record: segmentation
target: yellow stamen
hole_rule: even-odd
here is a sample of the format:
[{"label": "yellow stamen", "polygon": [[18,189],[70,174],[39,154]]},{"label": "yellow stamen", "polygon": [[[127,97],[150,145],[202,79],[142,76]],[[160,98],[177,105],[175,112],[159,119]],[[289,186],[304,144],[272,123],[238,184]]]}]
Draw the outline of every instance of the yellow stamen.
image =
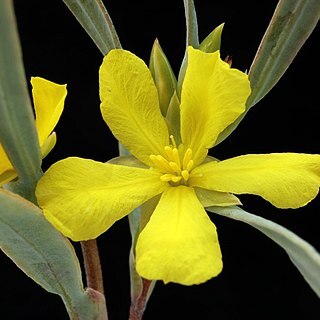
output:
[{"label": "yellow stamen", "polygon": [[188,180],[190,175],[189,172],[190,171],[184,170],[181,172],[181,175],[186,182]]},{"label": "yellow stamen", "polygon": [[192,150],[189,148],[188,148],[185,153],[184,155],[183,162],[183,169],[186,169],[191,160],[192,154]]},{"label": "yellow stamen", "polygon": [[172,154],[172,148],[169,146],[165,146],[164,149],[166,154],[169,159],[171,158]]},{"label": "yellow stamen", "polygon": [[172,148],[168,146],[167,145],[164,149],[169,161],[177,163],[177,164],[180,168],[181,165],[180,160],[179,153],[177,148]]},{"label": "yellow stamen", "polygon": [[172,176],[171,180],[174,182],[178,182],[183,178],[180,176]]},{"label": "yellow stamen", "polygon": [[172,180],[172,174],[163,174],[160,178],[160,180],[164,182],[168,182]]},{"label": "yellow stamen", "polygon": [[154,165],[153,169],[154,168],[158,170],[162,173],[160,180],[166,182],[170,183],[172,186],[176,186],[182,184],[186,185],[190,177],[190,172],[193,167],[194,163],[192,159],[192,151],[189,147],[185,152],[183,152],[184,148],[183,145],[180,145],[178,150],[174,138],[171,134],[170,138],[172,142],[173,146],[164,146],[164,155],[150,155],[150,159]]},{"label": "yellow stamen", "polygon": [[164,157],[160,155],[156,156],[154,155],[150,155],[150,159],[154,164],[154,165],[162,171],[170,171],[171,169],[168,162]]},{"label": "yellow stamen", "polygon": [[192,168],[194,163],[193,160],[189,160],[188,165],[187,163],[186,169],[187,171],[191,171]]},{"label": "yellow stamen", "polygon": [[154,164],[156,160],[156,156],[152,154],[152,155],[149,156],[150,159]]},{"label": "yellow stamen", "polygon": [[181,170],[177,163],[175,162],[171,162],[173,161],[169,162],[169,164],[171,168],[174,172],[179,174],[181,171]]},{"label": "yellow stamen", "polygon": [[177,164],[179,167],[180,169],[181,165],[180,158],[178,149],[176,148],[175,147],[172,151],[173,158],[172,160],[177,163]]},{"label": "yellow stamen", "polygon": [[170,135],[170,139],[174,148],[177,148],[177,146],[173,135]]}]

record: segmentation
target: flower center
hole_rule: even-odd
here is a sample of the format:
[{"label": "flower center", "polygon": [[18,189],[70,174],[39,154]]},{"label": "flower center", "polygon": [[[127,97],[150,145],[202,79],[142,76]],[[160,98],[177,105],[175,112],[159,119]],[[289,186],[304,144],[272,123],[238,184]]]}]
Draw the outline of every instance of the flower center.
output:
[{"label": "flower center", "polygon": [[186,185],[190,175],[190,172],[193,167],[192,150],[189,148],[183,151],[183,146],[181,145],[177,148],[176,144],[172,135],[170,138],[173,144],[172,146],[165,146],[164,151],[165,157],[161,155],[150,155],[150,158],[153,163],[155,168],[164,174],[160,177],[161,181],[165,181],[169,183],[174,186],[180,185],[181,184]]}]

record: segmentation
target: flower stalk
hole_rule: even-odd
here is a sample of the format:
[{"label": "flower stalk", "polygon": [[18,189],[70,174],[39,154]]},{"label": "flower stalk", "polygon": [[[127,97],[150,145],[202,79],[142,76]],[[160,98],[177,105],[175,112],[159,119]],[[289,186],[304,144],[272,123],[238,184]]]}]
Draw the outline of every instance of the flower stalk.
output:
[{"label": "flower stalk", "polygon": [[103,279],[100,260],[98,248],[96,239],[92,239],[94,240],[81,241],[81,246],[84,262],[85,271],[86,275],[87,287],[95,290],[103,294],[104,294]]},{"label": "flower stalk", "polygon": [[134,300],[132,300],[130,308],[129,320],[141,320],[147,303],[149,289],[152,283],[152,281],[146,279],[142,279],[142,287],[141,294]]}]

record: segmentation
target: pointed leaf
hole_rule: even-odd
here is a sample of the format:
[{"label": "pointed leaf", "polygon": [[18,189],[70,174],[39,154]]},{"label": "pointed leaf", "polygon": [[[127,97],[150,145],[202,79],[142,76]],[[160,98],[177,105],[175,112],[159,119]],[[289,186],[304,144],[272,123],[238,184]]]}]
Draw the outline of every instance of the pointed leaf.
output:
[{"label": "pointed leaf", "polygon": [[186,21],[187,35],[186,42],[186,46],[193,46],[194,48],[198,48],[199,44],[198,35],[198,26],[196,13],[194,4],[193,0],[184,0],[185,15]]},{"label": "pointed leaf", "polygon": [[[246,105],[247,111],[264,97],[275,85],[280,79],[312,32],[320,18],[320,0],[299,1],[291,0],[280,0],[276,8],[273,16],[262,40],[250,69],[249,76],[252,91]],[[245,113],[221,133],[216,143],[216,145],[228,137],[235,129],[244,117]]]},{"label": "pointed leaf", "polygon": [[320,254],[307,242],[289,230],[271,221],[247,212],[238,207],[209,207],[211,208],[206,208],[206,210],[240,221],[244,222],[259,230],[274,241],[286,251],[292,261],[316,294],[320,297]]},{"label": "pointed leaf", "polygon": [[181,142],[180,129],[180,102],[178,97],[176,91],[175,91],[171,98],[165,119],[168,126],[170,136],[171,135],[173,135],[178,146]]},{"label": "pointed leaf", "polygon": [[274,14],[260,45],[249,71],[249,76],[252,88],[252,92],[247,103],[247,108],[251,108],[269,92],[282,76],[314,29],[320,17],[320,2],[316,0],[300,1],[290,0],[281,0],[278,4]]},{"label": "pointed leaf", "polygon": [[163,116],[166,116],[170,101],[173,94],[175,92],[177,81],[169,62],[160,45],[158,40],[156,39],[153,46],[150,58],[149,67],[151,73],[158,91],[159,101],[161,111]]},{"label": "pointed leaf", "polygon": [[100,0],[94,0],[90,1],[84,0],[63,0],[64,2],[94,42],[103,55],[106,55],[111,49],[118,48],[122,48],[117,34],[111,19],[102,1]]},{"label": "pointed leaf", "polygon": [[224,23],[222,23],[211,32],[201,43],[199,47],[199,50],[204,51],[202,52],[210,53],[220,50],[221,40],[221,36],[224,25]]},{"label": "pointed leaf", "polygon": [[190,46],[197,48],[199,47],[198,30],[197,18],[194,4],[193,0],[184,0],[185,15],[186,23],[187,34],[186,35],[186,48],[185,53],[180,69],[178,77],[177,89],[177,93],[179,98],[181,97],[181,93],[182,85],[186,71],[187,65],[187,47]]},{"label": "pointed leaf", "polygon": [[181,96],[182,86],[186,72],[188,61],[187,48],[186,50],[180,67],[178,78],[177,87],[176,93],[177,91],[177,96],[179,101],[181,100]]},{"label": "pointed leaf", "polygon": [[64,302],[69,314],[72,319],[98,319],[98,314],[101,319],[105,319],[103,303],[104,298],[100,293],[84,291],[82,281],[80,266],[73,247],[68,240],[59,233],[43,216],[41,210],[30,202],[15,194],[7,191],[2,190],[0,193],[0,247],[14,262],[24,272],[47,291],[60,295]]},{"label": "pointed leaf", "polygon": [[0,1],[0,85],[0,142],[4,148],[19,177],[19,193],[30,199],[34,200],[33,197],[35,185],[40,175],[41,155],[36,131],[34,123],[34,117],[28,91],[22,59],[22,55],[17,30],[12,1]]}]

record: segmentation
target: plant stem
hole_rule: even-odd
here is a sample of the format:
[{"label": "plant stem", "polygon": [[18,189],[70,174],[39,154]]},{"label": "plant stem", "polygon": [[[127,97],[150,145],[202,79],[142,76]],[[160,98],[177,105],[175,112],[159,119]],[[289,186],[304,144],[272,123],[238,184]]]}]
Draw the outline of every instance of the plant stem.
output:
[{"label": "plant stem", "polygon": [[143,278],[143,282],[141,294],[136,299],[131,302],[129,320],[141,320],[146,306],[146,304],[148,293],[149,288],[152,282],[152,281],[144,279]]},{"label": "plant stem", "polygon": [[83,241],[81,242],[81,246],[83,255],[85,271],[86,275],[87,287],[95,290],[103,294],[104,294],[103,281],[100,259],[98,249],[97,242],[94,238],[93,240]]}]

